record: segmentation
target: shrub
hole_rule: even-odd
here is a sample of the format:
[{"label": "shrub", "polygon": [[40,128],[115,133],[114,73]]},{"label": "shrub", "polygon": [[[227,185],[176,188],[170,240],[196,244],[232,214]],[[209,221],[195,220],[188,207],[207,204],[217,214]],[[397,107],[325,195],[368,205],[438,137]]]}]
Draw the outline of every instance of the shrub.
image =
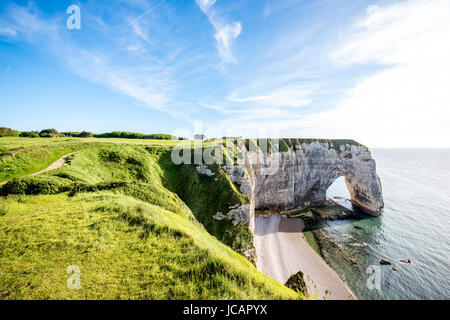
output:
[{"label": "shrub", "polygon": [[46,134],[44,133],[55,135],[59,135],[59,133],[56,129],[52,128],[53,129],[45,129],[40,132],[40,134]]},{"label": "shrub", "polygon": [[113,190],[119,188],[125,187],[127,184],[127,182],[121,181],[115,181],[111,182],[104,182],[92,185],[81,183],[76,183],[68,187],[67,189],[69,192],[69,196],[72,197],[79,193],[84,193],[100,191],[107,190]]},{"label": "shrub", "polygon": [[21,132],[19,136],[22,137],[28,137],[35,138],[39,137],[39,132],[37,131],[23,131],[25,132]]},{"label": "shrub", "polygon": [[81,132],[63,132],[59,134],[66,137],[79,137],[80,133]]},{"label": "shrub", "polygon": [[46,133],[40,133],[39,136],[43,138],[49,138],[54,137],[52,134]]},{"label": "shrub", "polygon": [[62,179],[56,177],[43,175],[39,177],[34,177],[22,179],[14,179],[6,183],[0,190],[0,196],[6,196],[12,194],[32,195],[43,194],[55,194],[61,192],[67,191],[70,183]]},{"label": "shrub", "polygon": [[0,137],[13,136],[19,136],[19,131],[4,127],[0,127]]},{"label": "shrub", "polygon": [[94,137],[94,134],[91,132],[82,131],[78,136],[78,137],[85,138],[90,138]]},{"label": "shrub", "polygon": [[51,129],[45,129],[40,132],[40,137],[47,137],[45,138],[52,137],[59,137],[61,136],[59,132],[55,129],[53,128]]},{"label": "shrub", "polygon": [[306,295],[308,294],[306,283],[304,279],[304,275],[302,271],[299,271],[299,272],[291,276],[287,281],[285,285],[286,286],[297,292],[301,294]]}]

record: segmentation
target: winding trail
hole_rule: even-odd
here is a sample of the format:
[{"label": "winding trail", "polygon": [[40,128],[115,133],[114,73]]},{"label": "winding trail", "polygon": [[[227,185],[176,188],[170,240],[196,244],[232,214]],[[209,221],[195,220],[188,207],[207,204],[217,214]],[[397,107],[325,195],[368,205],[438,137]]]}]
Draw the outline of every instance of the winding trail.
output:
[{"label": "winding trail", "polygon": [[283,284],[287,281],[290,276],[301,270],[304,274],[306,283],[310,294],[320,299],[333,300],[341,300],[356,299],[355,295],[350,291],[342,280],[337,275],[309,245],[301,232],[304,227],[303,221],[300,219],[288,218],[276,215],[271,215],[267,217],[255,217],[255,244],[257,256],[256,268],[271,278]]},{"label": "winding trail", "polygon": [[[52,170],[59,168],[64,165],[64,164],[70,156],[74,155],[80,152],[81,151],[76,151],[78,152],[73,152],[65,155],[63,156],[59,159],[51,164],[50,166],[43,170],[39,171],[39,172],[24,176],[25,177],[29,177],[39,175]],[[0,182],[0,186],[1,186],[7,183],[9,181],[3,181],[5,182]]]}]

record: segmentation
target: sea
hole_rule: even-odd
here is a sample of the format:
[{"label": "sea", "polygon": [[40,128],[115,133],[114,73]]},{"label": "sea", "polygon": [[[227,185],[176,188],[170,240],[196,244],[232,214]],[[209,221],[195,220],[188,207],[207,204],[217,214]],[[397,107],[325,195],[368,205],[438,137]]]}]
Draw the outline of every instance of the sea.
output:
[{"label": "sea", "polygon": [[[359,299],[396,299],[400,300],[423,299],[450,299],[450,149],[372,149],[371,153],[376,162],[378,174],[381,180],[385,206],[380,217],[365,216],[359,220],[325,221],[318,227],[325,240],[322,249],[325,260],[338,274]],[[350,208],[349,195],[343,176],[334,182],[327,192],[328,197],[344,197],[335,201]],[[388,261],[391,265],[380,265],[381,258]]]}]

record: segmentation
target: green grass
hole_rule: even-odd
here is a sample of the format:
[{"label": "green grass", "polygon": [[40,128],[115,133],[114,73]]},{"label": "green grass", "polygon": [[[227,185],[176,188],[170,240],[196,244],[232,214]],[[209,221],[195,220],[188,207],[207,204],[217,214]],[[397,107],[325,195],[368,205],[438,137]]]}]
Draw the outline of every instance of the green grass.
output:
[{"label": "green grass", "polygon": [[311,247],[319,256],[323,257],[322,252],[315,235],[314,232],[315,231],[304,231],[303,234],[305,237],[308,243]]},{"label": "green grass", "polygon": [[83,150],[100,145],[110,144],[133,145],[156,146],[173,146],[181,142],[176,140],[155,140],[133,139],[109,138],[74,138],[70,137],[62,138],[32,138],[2,137],[0,140],[0,182],[1,182],[28,175],[44,169],[64,155],[76,151]]},{"label": "green grass", "polygon": [[[261,274],[245,259],[209,235],[200,224],[169,211],[132,198],[107,192],[79,195],[69,200],[65,194],[46,196],[13,196],[1,201],[8,206],[8,213],[0,218],[0,299],[263,299],[267,298],[290,299],[298,298],[293,292]],[[69,290],[66,286],[67,276],[66,271],[69,265],[80,266],[81,274],[81,290]]]},{"label": "green grass", "polygon": [[197,173],[195,165],[181,165],[177,166],[172,163],[169,153],[165,153],[160,156],[158,163],[163,170],[163,180],[168,188],[179,196],[193,212],[197,220],[203,224],[208,232],[237,251],[242,252],[247,250],[253,247],[252,236],[247,225],[242,225],[234,226],[231,221],[226,219],[222,220],[217,220],[212,217],[219,212],[224,213],[230,212],[230,207],[249,203],[249,199],[240,193],[229,179],[226,173],[217,166],[209,166],[214,175],[212,176],[201,175]]},{"label": "green grass", "polygon": [[45,168],[66,154],[86,148],[88,146],[80,144],[67,142],[69,143],[62,143],[54,146],[50,145],[21,146],[14,148],[4,148],[4,145],[1,146],[2,149],[0,153],[0,182],[27,175],[37,172]]},{"label": "green grass", "polygon": [[[0,138],[0,150],[4,152],[21,149],[20,155],[10,156],[8,167],[17,169],[3,176],[7,179],[43,169],[64,151],[83,150],[70,160],[68,165],[39,176],[16,179],[1,187],[0,209],[0,299],[297,299],[303,297],[258,272],[254,266],[230,247],[243,248],[249,244],[249,231],[247,226],[234,227],[229,221],[213,220],[211,214],[237,203],[244,203],[249,200],[239,193],[223,172],[216,167],[214,177],[198,176],[194,166],[175,166],[168,160],[168,153],[175,142],[150,140],[53,138],[46,139],[14,138]],[[65,284],[69,276],[66,271],[71,264],[81,268],[81,290],[69,290]]]}]

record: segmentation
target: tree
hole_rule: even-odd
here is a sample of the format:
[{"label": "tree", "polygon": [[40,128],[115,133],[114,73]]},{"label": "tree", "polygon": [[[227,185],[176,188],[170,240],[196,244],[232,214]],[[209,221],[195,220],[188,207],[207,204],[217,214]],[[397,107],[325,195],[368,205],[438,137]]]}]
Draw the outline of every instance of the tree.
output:
[{"label": "tree", "polygon": [[79,137],[84,138],[90,138],[94,137],[94,134],[91,132],[82,131],[79,135]]},{"label": "tree", "polygon": [[13,136],[19,136],[19,131],[14,130],[9,128],[4,127],[0,127],[0,137]]},{"label": "tree", "polygon": [[37,131],[25,131],[20,133],[20,137],[28,137],[35,138],[39,137],[39,132]]},{"label": "tree", "polygon": [[39,134],[43,134],[46,133],[54,135],[59,135],[59,134],[58,130],[51,128],[53,129],[46,129],[42,130]]}]

